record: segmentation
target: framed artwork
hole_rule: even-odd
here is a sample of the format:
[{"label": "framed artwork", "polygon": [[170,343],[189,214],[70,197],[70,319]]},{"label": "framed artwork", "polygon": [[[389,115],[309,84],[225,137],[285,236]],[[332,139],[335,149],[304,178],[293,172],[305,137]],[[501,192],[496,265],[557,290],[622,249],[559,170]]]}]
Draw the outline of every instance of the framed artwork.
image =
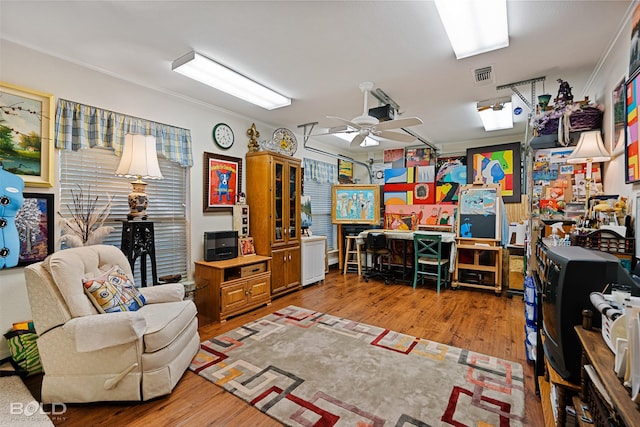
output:
[{"label": "framed artwork", "polygon": [[338,159],[338,182],[341,184],[353,184],[353,162],[341,159]]},{"label": "framed artwork", "polygon": [[521,172],[520,143],[510,143],[477,148],[467,149],[467,184],[485,184],[490,185],[499,184],[501,189],[501,195],[505,203],[520,203],[521,197]]},{"label": "framed artwork", "polygon": [[19,265],[26,265],[41,261],[54,251],[54,195],[42,193],[28,193],[23,193],[24,198],[24,202],[16,216],[16,223],[20,240],[20,246]]},{"label": "framed artwork", "polygon": [[415,147],[407,147],[405,150],[405,167],[424,166],[428,166],[432,164],[431,159],[431,151],[429,148]]},{"label": "framed artwork", "polygon": [[247,256],[254,255],[256,254],[255,249],[254,242],[252,237],[243,237],[238,239],[238,248],[239,246],[241,256]]},{"label": "framed artwork", "polygon": [[624,148],[625,113],[624,78],[619,82],[612,92],[612,121],[613,129],[611,135],[611,147],[609,151],[613,153],[621,154]]},{"label": "framed artwork", "polygon": [[378,225],[380,222],[380,187],[377,185],[332,185],[332,223],[339,224],[357,224],[355,223]]},{"label": "framed artwork", "polygon": [[383,163],[391,163],[392,168],[405,168],[405,153],[403,147],[398,149],[389,149],[383,150]]},{"label": "framed artwork", "polygon": [[490,186],[464,186],[461,190],[459,195],[458,216],[456,223],[456,228],[459,239],[481,239],[500,240],[500,204],[498,201],[498,185],[492,185]]},{"label": "framed artwork", "polygon": [[203,179],[203,212],[210,212],[218,210],[221,208],[231,208],[236,203],[236,197],[241,191],[242,163],[242,159],[239,158],[204,152]]},{"label": "framed artwork", "polygon": [[638,97],[640,93],[640,73],[635,73],[625,84],[625,173],[625,183],[631,183],[640,181],[639,137],[638,114],[640,110],[640,105],[638,101]]},{"label": "framed artwork", "polygon": [[640,67],[640,4],[633,10],[632,16],[630,37],[629,73],[629,76],[632,76]]},{"label": "framed artwork", "polygon": [[31,90],[0,82],[0,160],[5,170],[20,176],[24,181],[26,186],[43,187],[53,187],[53,174],[54,148],[53,125],[55,110],[54,99],[53,95]]},{"label": "framed artwork", "polygon": [[455,156],[453,157],[442,157],[437,159],[436,164],[436,174],[435,178],[436,186],[436,198],[435,202],[439,204],[456,204],[458,201],[458,196],[460,187],[467,184],[467,177],[466,156]]}]

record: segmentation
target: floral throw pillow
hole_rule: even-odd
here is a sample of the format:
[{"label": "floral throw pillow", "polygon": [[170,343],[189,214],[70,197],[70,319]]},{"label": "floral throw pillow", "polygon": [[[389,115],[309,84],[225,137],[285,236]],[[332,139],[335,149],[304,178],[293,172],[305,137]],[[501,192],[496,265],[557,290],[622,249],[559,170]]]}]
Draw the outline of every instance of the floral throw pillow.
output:
[{"label": "floral throw pillow", "polygon": [[84,290],[98,311],[102,313],[107,313],[129,311],[135,311],[141,308],[146,302],[144,297],[135,286],[133,282],[119,266],[116,265],[105,273],[97,278],[83,279],[83,284]]}]

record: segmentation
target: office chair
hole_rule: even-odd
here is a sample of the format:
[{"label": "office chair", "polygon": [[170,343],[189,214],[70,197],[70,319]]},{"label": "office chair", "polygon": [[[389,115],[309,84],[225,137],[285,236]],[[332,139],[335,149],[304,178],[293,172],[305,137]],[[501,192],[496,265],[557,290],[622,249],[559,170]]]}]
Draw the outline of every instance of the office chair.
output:
[{"label": "office chair", "polygon": [[[384,233],[368,232],[366,240],[366,253],[372,257],[373,265],[371,269],[368,268],[368,259],[367,262],[367,270],[364,277],[366,283],[371,278],[379,278],[384,280],[387,285],[392,278],[390,267],[391,252],[387,245],[387,240]],[[387,269],[383,269],[382,257],[383,258],[387,257]]]},{"label": "office chair", "polygon": [[442,239],[441,235],[414,233],[414,273],[413,288],[415,289],[418,282],[424,283],[425,276],[435,277],[437,281],[437,293],[440,294],[441,281],[446,288],[449,276],[449,260],[442,257]]}]

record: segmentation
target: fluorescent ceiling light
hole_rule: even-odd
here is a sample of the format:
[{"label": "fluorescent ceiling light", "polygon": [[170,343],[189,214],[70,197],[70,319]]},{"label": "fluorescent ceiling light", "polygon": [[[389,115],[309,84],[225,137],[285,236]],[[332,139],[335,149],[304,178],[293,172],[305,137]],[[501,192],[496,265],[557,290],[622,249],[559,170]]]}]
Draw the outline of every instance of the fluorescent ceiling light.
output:
[{"label": "fluorescent ceiling light", "polygon": [[291,99],[280,94],[222,65],[193,51],[172,62],[172,70],[198,81],[246,101],[270,110],[290,105]]},{"label": "fluorescent ceiling light", "polygon": [[514,128],[513,127],[512,102],[510,97],[506,97],[493,100],[477,102],[477,109],[483,124],[485,131],[491,131]]},{"label": "fluorescent ceiling light", "polygon": [[457,59],[460,59],[509,46],[506,0],[435,0],[436,6]]}]

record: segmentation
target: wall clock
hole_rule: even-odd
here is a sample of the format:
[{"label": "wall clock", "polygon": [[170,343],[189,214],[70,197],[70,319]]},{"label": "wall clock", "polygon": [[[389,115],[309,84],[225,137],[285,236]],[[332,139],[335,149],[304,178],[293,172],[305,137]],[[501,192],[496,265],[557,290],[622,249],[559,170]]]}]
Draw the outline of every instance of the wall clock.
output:
[{"label": "wall clock", "polygon": [[212,134],[214,141],[220,148],[224,149],[228,149],[233,145],[234,141],[234,134],[230,126],[224,123],[217,123],[213,129]]}]

